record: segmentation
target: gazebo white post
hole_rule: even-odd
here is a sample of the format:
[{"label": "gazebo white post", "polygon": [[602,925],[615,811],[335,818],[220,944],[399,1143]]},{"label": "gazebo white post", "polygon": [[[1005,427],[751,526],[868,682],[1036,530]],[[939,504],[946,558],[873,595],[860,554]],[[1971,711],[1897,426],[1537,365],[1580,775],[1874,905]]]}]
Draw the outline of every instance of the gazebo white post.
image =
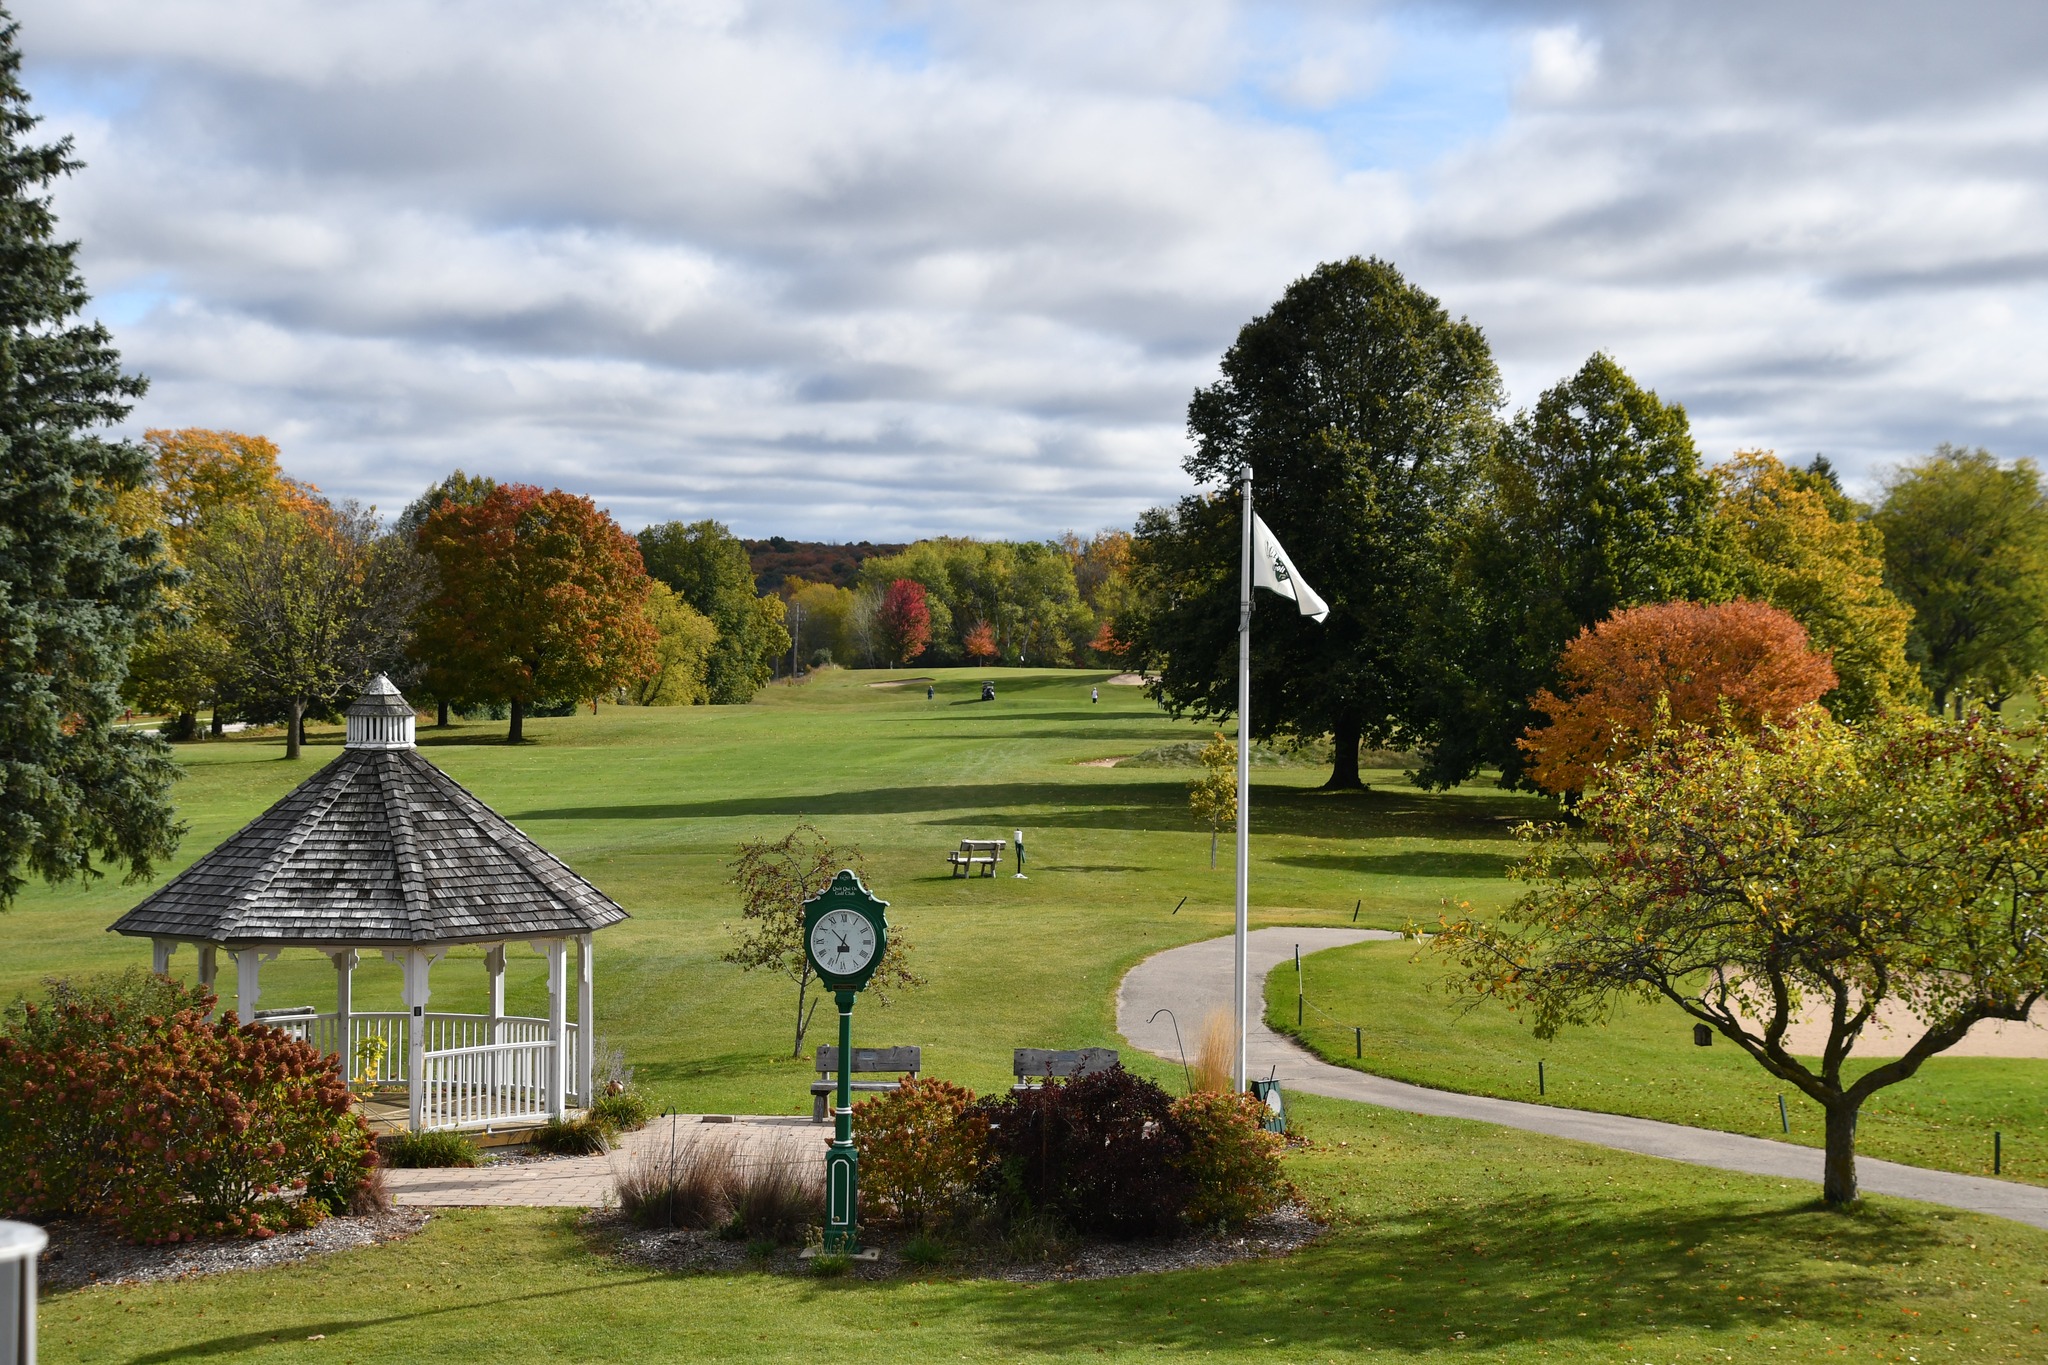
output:
[{"label": "gazebo white post", "polygon": [[253,1022],[260,995],[260,968],[262,956],[255,948],[246,948],[234,953],[237,969],[238,1015],[244,1024]]},{"label": "gazebo white post", "polygon": [[199,964],[199,984],[208,991],[214,990],[217,978],[217,947],[212,944],[203,944],[198,948]]},{"label": "gazebo white post", "polygon": [[575,1056],[576,1091],[580,1107],[588,1109],[593,1102],[592,1077],[594,1015],[592,935],[578,935],[578,1029]]},{"label": "gazebo white post", "polygon": [[152,973],[159,976],[168,975],[170,960],[177,945],[175,940],[163,938],[152,938]]},{"label": "gazebo white post", "polygon": [[352,1030],[352,984],[353,972],[359,961],[359,954],[353,948],[329,954],[337,972],[335,1023],[339,1069],[345,1084],[355,1081]]},{"label": "gazebo white post", "polygon": [[[488,946],[485,956],[487,975],[487,1011],[486,1040],[494,1048],[504,1043],[506,944],[502,942]],[[499,1098],[501,1075],[498,1052],[486,1053],[485,1083],[494,1111]]]},{"label": "gazebo white post", "polygon": [[568,1068],[566,1028],[567,958],[565,939],[553,938],[544,941],[543,946],[547,961],[549,1042],[548,1099],[550,1116],[561,1119],[566,1113],[565,1088]]},{"label": "gazebo white post", "polygon": [[429,977],[432,960],[426,951],[416,947],[407,950],[404,961],[404,1002],[408,1009],[408,1063],[409,1128],[415,1132],[421,1131],[424,1115],[425,1007],[429,999]]},{"label": "gazebo white post", "polygon": [[505,989],[506,945],[498,942],[486,950],[485,961],[487,973],[487,1004],[488,1030],[486,1036],[489,1043],[495,1046],[504,1042],[502,1024],[505,1011]]}]

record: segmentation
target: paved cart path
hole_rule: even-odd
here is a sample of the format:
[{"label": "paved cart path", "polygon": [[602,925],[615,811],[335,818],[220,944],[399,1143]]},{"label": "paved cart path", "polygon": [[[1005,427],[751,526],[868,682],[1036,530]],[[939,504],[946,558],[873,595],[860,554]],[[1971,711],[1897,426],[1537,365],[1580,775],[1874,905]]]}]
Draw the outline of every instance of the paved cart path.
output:
[{"label": "paved cart path", "polygon": [[[1483,1121],[1641,1154],[1745,1173],[1820,1182],[1824,1160],[1819,1149],[1649,1120],[1436,1090],[1374,1076],[1325,1062],[1262,1023],[1264,982],[1269,971],[1292,960],[1297,943],[1304,954],[1372,939],[1398,938],[1387,931],[1284,927],[1255,930],[1249,936],[1252,1005],[1248,1050],[1251,1074],[1262,1078],[1275,1068],[1284,1088],[1427,1115]],[[1183,1039],[1192,1045],[1211,1010],[1228,1007],[1232,978],[1232,939],[1226,936],[1160,952],[1137,965],[1125,977],[1118,991],[1118,1028],[1134,1046],[1176,1062],[1180,1059],[1171,1022],[1164,1015],[1148,1023],[1155,1010],[1172,1008]],[[1861,1190],[1938,1204],[2048,1228],[2048,1188],[1930,1170],[1862,1157],[1857,1162]]]}]

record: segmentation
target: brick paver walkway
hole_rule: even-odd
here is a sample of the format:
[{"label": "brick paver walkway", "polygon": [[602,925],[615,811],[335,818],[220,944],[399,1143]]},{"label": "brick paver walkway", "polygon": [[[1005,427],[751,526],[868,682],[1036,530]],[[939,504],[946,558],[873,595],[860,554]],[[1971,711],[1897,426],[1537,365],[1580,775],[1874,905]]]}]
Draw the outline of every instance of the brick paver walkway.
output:
[{"label": "brick paver walkway", "polygon": [[702,1115],[678,1115],[656,1119],[640,1131],[624,1135],[618,1148],[607,1155],[494,1164],[468,1169],[387,1170],[387,1180],[397,1204],[415,1206],[596,1207],[612,1200],[615,1175],[643,1151],[707,1140],[735,1141],[741,1160],[768,1160],[790,1152],[821,1151],[831,1134],[831,1124],[815,1124],[808,1117],[740,1116],[729,1122],[705,1122]]}]

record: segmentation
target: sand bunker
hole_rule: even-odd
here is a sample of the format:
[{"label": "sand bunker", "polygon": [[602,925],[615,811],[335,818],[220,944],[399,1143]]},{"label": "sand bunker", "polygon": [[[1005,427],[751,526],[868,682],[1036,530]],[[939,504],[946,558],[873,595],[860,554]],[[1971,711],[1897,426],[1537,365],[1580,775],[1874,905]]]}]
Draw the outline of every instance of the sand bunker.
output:
[{"label": "sand bunker", "polygon": [[[1962,1041],[1939,1055],[2048,1059],[2048,1000],[2036,1005],[2027,1021],[1981,1020]],[[1887,1001],[1862,1033],[1851,1055],[1858,1057],[1894,1057],[1903,1055],[1925,1031],[1925,1025],[1898,1002]],[[1828,1010],[1819,1002],[1809,1002],[1808,1008],[1791,1025],[1786,1036],[1789,1050],[1800,1056],[1818,1056],[1826,1046]]]},{"label": "sand bunker", "polygon": [[1143,674],[1126,672],[1116,675],[1107,680],[1108,685],[1117,686],[1143,686],[1148,680]]}]

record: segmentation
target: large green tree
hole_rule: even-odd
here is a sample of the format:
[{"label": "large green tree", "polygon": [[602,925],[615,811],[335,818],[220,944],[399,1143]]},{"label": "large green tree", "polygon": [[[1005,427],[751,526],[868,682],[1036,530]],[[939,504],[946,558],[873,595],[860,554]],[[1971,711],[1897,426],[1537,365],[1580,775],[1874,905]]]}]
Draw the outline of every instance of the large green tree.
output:
[{"label": "large green tree", "polygon": [[146,384],[123,371],[107,329],[78,319],[90,299],[76,265],[78,243],[58,241],[48,195],[52,182],[78,168],[69,139],[39,145],[29,140],[37,123],[19,78],[18,27],[0,10],[0,907],[10,902],[32,874],[53,881],[98,875],[97,862],[116,862],[141,877],[174,851],[179,833],[167,795],[176,772],[161,741],[117,728],[128,652],[158,608],[168,571],[159,534],[123,535],[117,504],[148,478],[149,458],[141,446],[96,434],[125,418]]},{"label": "large green tree", "polygon": [[1883,537],[1886,582],[1915,613],[1907,644],[1938,711],[1967,692],[1985,696],[1995,704],[2022,687],[2048,660],[2048,509],[2035,465],[2024,458],[2007,466],[1987,451],[1943,444],[1930,456],[1902,467],[1889,482],[1873,520]]},{"label": "large green tree", "polygon": [[1436,618],[1434,667],[1421,687],[1437,710],[1427,731],[1421,780],[1430,785],[1455,785],[1485,765],[1496,766],[1510,786],[1523,780],[1524,755],[1516,744],[1534,718],[1531,701],[1541,689],[1556,687],[1559,653],[1578,633],[1626,607],[1681,598],[1710,599],[1727,596],[1728,556],[1714,518],[1714,488],[1701,466],[1685,410],[1637,384],[1611,357],[1597,352],[1574,375],[1541,394],[1533,409],[1516,414],[1479,465],[1479,492],[1459,526],[1454,574],[1446,590],[1421,608]]},{"label": "large green tree", "polygon": [[717,634],[708,663],[706,686],[711,704],[748,703],[773,674],[775,662],[791,645],[783,623],[785,608],[780,598],[758,596],[746,546],[720,523],[708,519],[693,523],[673,521],[644,528],[637,537],[647,573],[712,621]]},{"label": "large green tree", "polygon": [[1389,743],[1409,738],[1426,718],[1417,710],[1427,646],[1421,606],[1446,590],[1445,528],[1470,487],[1475,464],[1492,440],[1500,397],[1498,374],[1480,329],[1449,314],[1386,261],[1354,258],[1325,264],[1292,284],[1271,310],[1246,324],[1222,359],[1220,380],[1194,394],[1187,421],[1196,446],[1183,467],[1214,491],[1144,515],[1132,551],[1137,604],[1114,622],[1129,661],[1159,671],[1151,690],[1171,711],[1215,718],[1235,712],[1240,516],[1235,486],[1245,467],[1253,470],[1258,511],[1332,610],[1321,625],[1288,610],[1261,612],[1254,629],[1253,736],[1333,736],[1332,788],[1357,787],[1359,742]]}]

